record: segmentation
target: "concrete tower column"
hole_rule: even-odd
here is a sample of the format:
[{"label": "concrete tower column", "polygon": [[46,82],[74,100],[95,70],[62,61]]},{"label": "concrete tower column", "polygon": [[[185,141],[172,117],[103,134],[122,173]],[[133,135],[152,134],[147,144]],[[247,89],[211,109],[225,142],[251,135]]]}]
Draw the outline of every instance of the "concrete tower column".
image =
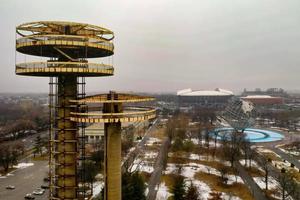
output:
[{"label": "concrete tower column", "polygon": [[[105,143],[104,160],[105,164],[104,169],[105,187],[104,198],[106,200],[121,200],[121,122],[116,122],[112,123],[104,123],[105,133]],[[105,103],[103,109],[103,113],[113,113],[122,112],[122,103]]]},{"label": "concrete tower column", "polygon": [[60,199],[68,199],[72,200],[77,198],[77,194],[76,190],[77,186],[77,176],[76,172],[77,154],[77,138],[76,123],[71,121],[70,120],[70,115],[71,109],[69,100],[76,99],[77,97],[77,80],[76,76],[59,76],[58,79],[58,112],[57,125],[58,129],[57,134],[55,139],[57,140],[56,145],[55,162],[58,164],[56,165],[57,185],[58,187],[54,196]]}]

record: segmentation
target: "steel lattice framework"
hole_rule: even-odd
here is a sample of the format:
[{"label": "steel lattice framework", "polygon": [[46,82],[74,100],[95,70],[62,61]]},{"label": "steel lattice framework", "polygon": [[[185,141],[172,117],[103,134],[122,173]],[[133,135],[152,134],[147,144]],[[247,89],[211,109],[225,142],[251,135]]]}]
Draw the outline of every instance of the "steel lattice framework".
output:
[{"label": "steel lattice framework", "polygon": [[256,110],[255,112],[254,106],[251,102],[240,100],[242,99],[237,98],[233,98],[228,104],[226,108],[225,109],[223,116],[222,116],[228,124],[236,130],[238,131],[242,131],[246,128],[247,128],[251,126],[255,123]]},{"label": "steel lattice framework", "polygon": [[16,75],[50,77],[49,87],[50,129],[50,157],[49,162],[50,192],[49,199],[62,200],[86,199],[86,193],[85,188],[81,189],[81,178],[77,176],[78,168],[84,168],[82,164],[85,157],[85,138],[84,131],[85,123],[71,121],[72,112],[77,110],[80,104],[74,105],[69,100],[81,99],[85,97],[85,77],[94,77],[109,76],[113,75],[113,66],[109,64],[88,63],[88,58],[98,58],[110,56],[114,54],[114,46],[112,41],[114,37],[113,31],[97,26],[81,23],[54,21],[41,21],[36,22],[22,24],[16,27],[17,38],[16,39],[16,51],[28,55],[47,58],[47,61],[34,62],[16,63]]}]

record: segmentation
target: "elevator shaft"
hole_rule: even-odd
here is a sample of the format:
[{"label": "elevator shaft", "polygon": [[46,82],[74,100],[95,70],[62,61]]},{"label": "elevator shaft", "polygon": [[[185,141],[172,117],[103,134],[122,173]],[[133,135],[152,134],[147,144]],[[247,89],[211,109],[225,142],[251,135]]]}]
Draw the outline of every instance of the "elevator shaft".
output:
[{"label": "elevator shaft", "polygon": [[55,186],[57,187],[56,192],[53,196],[59,199],[69,200],[77,198],[77,176],[76,172],[77,164],[77,128],[75,122],[70,121],[70,113],[72,110],[69,100],[77,98],[77,76],[58,76],[58,100],[57,104],[58,108],[57,124],[56,143],[55,161],[56,165],[55,169],[56,173],[55,174],[57,177]]},{"label": "elevator shaft", "polygon": [[[121,122],[116,122],[112,123],[104,123],[105,133],[105,149],[104,154],[105,152],[104,160],[105,164],[104,169],[105,187],[104,198],[106,200],[121,200]],[[122,112],[122,103],[105,103],[103,107],[103,113],[118,113]]]}]

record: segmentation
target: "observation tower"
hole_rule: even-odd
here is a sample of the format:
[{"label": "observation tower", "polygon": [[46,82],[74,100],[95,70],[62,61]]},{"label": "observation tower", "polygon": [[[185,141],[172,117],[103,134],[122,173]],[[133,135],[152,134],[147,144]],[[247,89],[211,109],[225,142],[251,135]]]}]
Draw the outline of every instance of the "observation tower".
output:
[{"label": "observation tower", "polygon": [[[85,169],[81,161],[85,159],[84,128],[84,123],[77,123],[71,120],[71,112],[78,110],[79,105],[74,106],[70,102],[70,100],[80,99],[85,97],[85,77],[94,77],[109,76],[113,75],[113,67],[111,63],[105,64],[101,63],[90,63],[87,59],[94,58],[102,58],[101,60],[114,54],[114,46],[112,41],[114,37],[113,32],[104,28],[88,24],[56,21],[42,21],[22,24],[16,27],[16,51],[29,56],[33,60],[41,59],[37,62],[32,62],[16,63],[16,75],[50,77],[49,87],[50,129],[50,157],[49,162],[50,192],[49,199],[63,200],[85,199],[86,191],[82,192],[80,188],[82,178],[78,177],[77,173],[79,169]],[[118,129],[118,126],[112,126],[106,125],[107,131]],[[111,109],[107,107],[107,112]]]},{"label": "observation tower", "polygon": [[[129,94],[119,94],[111,91],[110,93],[91,96],[78,100],[70,101],[78,107],[80,112],[71,112],[70,120],[79,123],[104,123],[105,134],[104,138],[105,140],[104,144],[105,148],[104,157],[104,179],[105,183],[104,198],[106,200],[121,200],[121,122],[135,122],[148,120],[154,118],[156,115],[156,110],[150,107],[141,106],[137,107],[133,103],[149,101],[155,100],[152,97],[140,96]],[[123,106],[124,102],[130,105],[128,106]]]}]

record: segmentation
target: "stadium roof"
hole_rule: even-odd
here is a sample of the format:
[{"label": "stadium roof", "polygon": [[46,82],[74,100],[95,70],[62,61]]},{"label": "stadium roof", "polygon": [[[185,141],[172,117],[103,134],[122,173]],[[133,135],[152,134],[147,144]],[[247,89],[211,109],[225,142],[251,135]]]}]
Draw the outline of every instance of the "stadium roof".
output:
[{"label": "stadium roof", "polygon": [[188,88],[190,89],[186,89],[177,91],[177,95],[180,96],[230,96],[234,95],[233,92],[226,90],[218,88],[217,88],[214,90],[206,90],[192,91],[192,89]]},{"label": "stadium roof", "polygon": [[249,95],[245,97],[240,97],[243,99],[262,99],[277,98],[282,98],[280,97],[274,97],[267,95]]}]

